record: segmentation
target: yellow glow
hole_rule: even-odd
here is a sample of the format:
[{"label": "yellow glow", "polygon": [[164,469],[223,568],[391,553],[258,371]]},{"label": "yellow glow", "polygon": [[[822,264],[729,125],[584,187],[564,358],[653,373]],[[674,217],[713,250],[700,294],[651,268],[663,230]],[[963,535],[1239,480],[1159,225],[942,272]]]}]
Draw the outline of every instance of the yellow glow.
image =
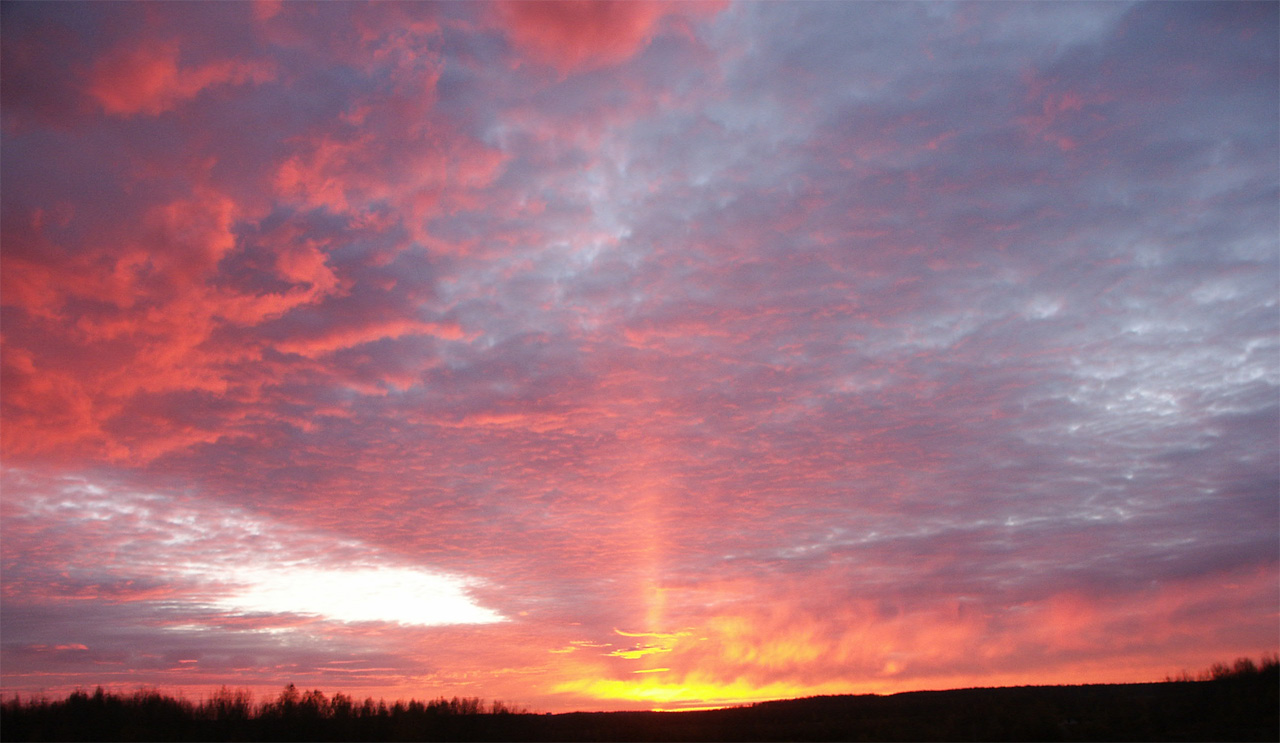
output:
[{"label": "yellow glow", "polygon": [[586,679],[567,682],[557,686],[555,691],[586,694],[598,699],[640,701],[658,704],[685,702],[695,705],[727,706],[776,699],[791,698],[821,694],[846,693],[849,687],[848,682],[836,682],[813,686],[804,686],[779,682],[757,685],[741,679],[726,682],[690,673],[677,683],[654,675],[630,679]]},{"label": "yellow glow", "polygon": [[636,659],[650,654],[670,652],[671,648],[656,646],[646,646],[637,648],[618,650],[612,652],[607,655],[629,659]]},{"label": "yellow glow", "polygon": [[667,710],[722,707],[768,700],[827,694],[859,693],[869,691],[865,677],[858,684],[840,676],[812,682],[802,676],[803,668],[835,658],[856,659],[856,649],[842,647],[839,639],[824,637],[822,623],[804,617],[768,611],[761,616],[718,616],[696,631],[626,631],[614,628],[615,635],[636,640],[635,645],[606,654],[615,658],[637,659],[662,653],[666,667],[625,671],[615,666],[586,662],[574,668],[576,679],[562,682],[555,690],[588,696],[596,699],[646,703],[650,708]]},{"label": "yellow glow", "polygon": [[689,636],[691,633],[684,631],[672,633],[652,632],[626,632],[615,628],[614,632],[622,637],[641,638],[648,638],[658,641],[654,643],[616,650],[607,654],[610,656],[631,659],[636,659],[650,654],[670,652],[679,639]]},{"label": "yellow glow", "polygon": [[613,631],[618,635],[626,637],[649,638],[672,641],[680,638],[689,636],[692,633],[685,631],[672,633],[650,632],[628,632],[621,630],[615,628]]},{"label": "yellow glow", "polygon": [[807,664],[830,655],[832,650],[831,643],[819,636],[819,628],[811,623],[797,622],[791,626],[777,629],[772,632],[763,632],[744,617],[720,617],[713,620],[712,624],[717,636],[721,638],[721,654],[725,661],[737,665],[760,666],[772,668]]}]

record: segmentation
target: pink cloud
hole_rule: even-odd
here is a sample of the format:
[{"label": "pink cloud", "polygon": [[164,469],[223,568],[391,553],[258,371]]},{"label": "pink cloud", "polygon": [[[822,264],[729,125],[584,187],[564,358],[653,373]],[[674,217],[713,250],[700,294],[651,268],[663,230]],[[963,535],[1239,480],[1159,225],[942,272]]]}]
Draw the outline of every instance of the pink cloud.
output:
[{"label": "pink cloud", "polygon": [[[190,690],[223,684],[273,691],[285,683],[393,696],[486,695],[553,710],[723,703],[779,696],[964,685],[1143,680],[1274,647],[1276,553],[1274,315],[1274,38],[1238,32],[1274,22],[1273,5],[1059,6],[1049,20],[1016,4],[928,12],[909,4],[374,4],[16,4],[5,9],[4,174],[0,301],[4,691],[145,683]],[[227,608],[246,565],[304,575],[380,565],[467,578],[465,595],[505,622],[433,626],[321,618],[295,597],[266,611]]]},{"label": "pink cloud", "polygon": [[157,42],[153,40],[140,40],[114,49],[96,62],[90,75],[88,91],[109,115],[130,116],[139,114],[158,115],[194,98],[207,89],[224,85],[260,84],[274,78],[274,71],[269,64],[230,60],[183,66],[179,61],[180,47],[178,42]]},{"label": "pink cloud", "polygon": [[535,61],[553,66],[561,73],[620,63],[636,54],[651,40],[664,16],[680,14],[702,15],[716,13],[720,6],[716,4],[645,2],[591,2],[587,0],[535,0],[531,2],[502,2],[497,7],[498,16],[518,48]]},{"label": "pink cloud", "polygon": [[359,327],[337,328],[321,337],[313,338],[300,338],[279,343],[275,349],[285,353],[296,353],[305,357],[312,358],[378,340],[399,338],[408,335],[428,335],[453,340],[464,337],[462,329],[455,324],[443,324],[406,320],[395,320]]},{"label": "pink cloud", "polygon": [[[251,328],[341,291],[341,283],[318,244],[299,241],[277,243],[269,265],[285,288],[275,291],[243,290],[217,279],[223,275],[224,261],[237,250],[237,223],[242,214],[235,202],[223,194],[200,189],[195,196],[147,208],[135,225],[113,224],[115,242],[76,251],[46,250],[36,258],[5,256],[6,304],[50,325],[45,342],[23,348],[10,338],[5,360],[6,378],[25,395],[4,398],[10,431],[29,429],[24,436],[5,436],[11,451],[45,452],[76,439],[95,443],[112,457],[137,457],[145,461],[168,451],[218,439],[221,434],[196,426],[167,427],[146,415],[121,439],[107,433],[142,409],[141,396],[179,391],[230,392],[248,380],[231,381],[232,364],[260,356],[260,343],[229,343],[223,336],[237,328]],[[75,345],[99,350],[84,357],[62,353]],[[51,416],[48,406],[63,412]]]}]

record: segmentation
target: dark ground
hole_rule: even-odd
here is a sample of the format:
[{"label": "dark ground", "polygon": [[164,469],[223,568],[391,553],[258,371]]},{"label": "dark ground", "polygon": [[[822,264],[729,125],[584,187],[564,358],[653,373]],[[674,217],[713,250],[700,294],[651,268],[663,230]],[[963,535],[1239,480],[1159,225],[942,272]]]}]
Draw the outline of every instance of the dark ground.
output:
[{"label": "dark ground", "polygon": [[1280,667],[1265,661],[1261,668],[1239,668],[1207,680],[1138,684],[994,688],[901,693],[893,695],[831,696],[771,702],[720,710],[672,713],[646,712],[573,713],[550,715],[515,713],[471,699],[400,703],[355,702],[348,697],[287,689],[278,700],[254,707],[246,696],[227,692],[199,705],[148,691],[127,695],[77,692],[64,700],[6,700],[0,710],[0,740],[9,741],[42,740],[254,741],[258,740],[375,741],[398,740],[451,741],[1207,741],[1280,741]]}]

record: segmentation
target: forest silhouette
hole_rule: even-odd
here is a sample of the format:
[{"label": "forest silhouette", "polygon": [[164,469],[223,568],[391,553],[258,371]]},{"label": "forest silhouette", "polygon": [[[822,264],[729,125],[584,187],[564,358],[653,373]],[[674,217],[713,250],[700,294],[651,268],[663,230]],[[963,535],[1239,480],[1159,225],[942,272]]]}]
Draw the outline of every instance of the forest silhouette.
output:
[{"label": "forest silhouette", "polygon": [[1258,663],[1243,657],[1231,665],[1220,663],[1195,676],[1185,672],[1156,683],[1012,687],[910,692],[890,695],[828,696],[758,703],[748,706],[693,712],[624,712],[540,714],[477,698],[438,698],[430,702],[356,700],[342,693],[302,692],[291,683],[274,698],[256,704],[249,691],[224,689],[196,703],[148,689],[124,693],[79,690],[60,700],[13,697],[0,703],[0,733],[6,741],[592,741],[952,740],[956,741],[1217,740],[1280,740],[1280,659],[1271,655]]}]

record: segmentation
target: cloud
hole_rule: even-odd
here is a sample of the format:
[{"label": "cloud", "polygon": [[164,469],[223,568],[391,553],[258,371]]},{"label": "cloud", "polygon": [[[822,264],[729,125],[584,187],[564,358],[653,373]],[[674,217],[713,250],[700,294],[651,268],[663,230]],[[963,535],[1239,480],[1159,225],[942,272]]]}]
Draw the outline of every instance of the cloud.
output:
[{"label": "cloud", "polygon": [[90,75],[88,91],[109,115],[130,116],[139,114],[158,115],[197,96],[204,90],[221,85],[260,84],[271,79],[274,73],[269,65],[229,60],[194,66],[182,66],[179,60],[180,51],[178,42],[160,43],[132,43],[111,51],[97,61]]},{"label": "cloud", "polygon": [[[100,682],[189,688],[290,683],[387,695],[480,694],[552,710],[724,704],[773,696],[999,684],[1144,680],[1274,648],[1277,502],[1276,185],[1275,69],[1274,6],[1106,5],[609,5],[21,5],[4,8],[4,180],[0,282],[4,489],[4,690],[67,689]],[[328,576],[344,581],[416,576],[486,623],[342,622],[317,605]],[[227,603],[276,575],[317,590],[258,589],[269,605]]]},{"label": "cloud", "polygon": [[[198,660],[197,678],[249,682],[261,676],[267,686],[276,684],[277,663],[287,659],[277,640],[318,633],[360,655],[359,666],[371,666],[368,639],[379,635],[369,627],[380,626],[395,635],[400,627],[501,621],[501,616],[470,599],[471,580],[413,568],[388,565],[369,546],[314,532],[300,532],[242,511],[69,479],[51,481],[32,473],[8,470],[5,488],[23,498],[6,506],[5,562],[51,549],[61,553],[59,573],[47,573],[48,562],[7,571],[5,628],[30,640],[5,645],[6,664],[19,674],[41,671],[74,674],[77,662],[127,666],[129,678],[156,671],[177,672],[178,657]],[[379,670],[344,668],[348,678],[384,683],[401,665]],[[342,652],[302,661],[311,673],[337,672],[317,667],[340,659]],[[79,641],[51,643],[36,640],[45,634],[78,636]],[[98,626],[78,624],[84,615],[98,615],[104,622]],[[101,536],[114,535],[110,545]]]},{"label": "cloud", "polygon": [[333,569],[285,568],[232,573],[230,580],[248,584],[245,589],[227,597],[222,603],[240,611],[315,614],[328,619],[347,622],[389,621],[423,626],[457,623],[484,623],[501,620],[498,615],[471,602],[464,593],[465,584],[452,578],[406,569]]},{"label": "cloud", "polygon": [[708,3],[684,3],[677,5],[657,2],[597,3],[574,0],[559,2],[537,0],[533,2],[504,2],[496,5],[496,14],[519,50],[534,61],[552,66],[562,74],[623,62],[634,55],[652,39],[661,20],[667,15],[699,15],[717,12],[718,5]]}]

